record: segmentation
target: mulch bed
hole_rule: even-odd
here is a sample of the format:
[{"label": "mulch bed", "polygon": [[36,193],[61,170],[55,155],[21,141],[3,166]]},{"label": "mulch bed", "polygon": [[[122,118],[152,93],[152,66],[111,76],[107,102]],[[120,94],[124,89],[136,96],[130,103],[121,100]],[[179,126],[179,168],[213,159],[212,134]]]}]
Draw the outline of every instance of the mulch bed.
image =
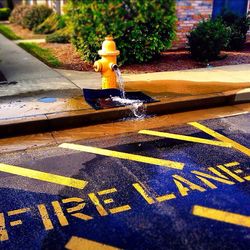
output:
[{"label": "mulch bed", "polygon": [[85,62],[81,59],[80,55],[71,44],[67,44],[49,43],[39,43],[39,46],[45,48],[50,49],[50,50],[54,56],[58,58],[58,59],[61,63],[61,65],[59,68],[71,70],[82,71],[92,71],[93,69],[92,65]]},{"label": "mulch bed", "polygon": [[[195,61],[190,58],[188,51],[183,49],[184,50],[168,51],[164,52],[158,59],[151,62],[150,63],[136,64],[124,66],[121,69],[123,73],[145,73],[154,72],[169,71],[182,70],[207,67],[208,65],[204,63],[200,63]],[[40,45],[45,48],[49,48],[52,52],[63,64],[59,68],[81,71],[93,71],[92,65],[84,62],[71,44],[50,44],[44,43]],[[241,51],[223,51],[220,55],[228,55],[225,59],[209,62],[209,66],[220,66],[229,65],[246,64],[250,64],[250,43],[246,43],[245,48]]]},{"label": "mulch bed", "polygon": [[[188,51],[184,49],[180,50],[171,50],[164,52],[155,60],[149,63],[127,65],[122,67],[121,69],[123,73],[143,73],[154,72],[169,71],[182,70],[207,67],[208,65],[204,63],[197,62],[191,59]],[[92,65],[87,63],[83,61],[79,54],[71,44],[43,43],[40,44],[41,47],[50,49],[53,55],[58,58],[61,64],[60,68],[64,69],[80,71],[93,71]],[[248,41],[245,46],[243,50],[238,52],[236,51],[223,51],[220,55],[228,55],[225,59],[209,62],[210,66],[236,65],[239,64],[250,64],[250,37],[248,37]],[[27,29],[22,28],[22,26],[14,24],[6,24],[10,28],[19,36],[20,36],[24,39],[34,39],[45,38],[45,35],[41,35],[35,34],[31,31]]]}]

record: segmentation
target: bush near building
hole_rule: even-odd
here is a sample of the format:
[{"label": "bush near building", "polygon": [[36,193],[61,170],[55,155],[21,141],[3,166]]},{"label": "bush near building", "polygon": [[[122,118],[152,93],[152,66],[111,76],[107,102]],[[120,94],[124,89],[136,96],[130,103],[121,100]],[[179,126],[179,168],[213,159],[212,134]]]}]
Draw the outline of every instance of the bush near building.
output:
[{"label": "bush near building", "polygon": [[35,33],[40,34],[50,34],[56,31],[65,27],[66,25],[64,18],[64,16],[60,15],[59,15],[56,13],[52,13],[45,21],[38,25],[34,30]]},{"label": "bush near building", "polygon": [[8,20],[9,17],[11,13],[11,10],[8,8],[0,8],[0,21]]},{"label": "bush near building", "polygon": [[149,1],[143,0],[111,0],[103,1],[69,0],[70,4],[68,7],[68,13],[73,26],[73,36],[72,40],[74,44],[81,53],[86,61],[92,62],[99,57],[97,53],[101,46],[102,42],[107,35],[112,35],[116,41],[117,47],[120,50],[119,63],[135,63],[146,62],[152,59],[168,48],[169,48],[174,37],[174,28],[176,20],[175,13],[175,0],[153,0]]},{"label": "bush near building", "polygon": [[188,44],[191,55],[195,60],[202,61],[206,62],[218,59],[221,50],[225,48],[228,45],[230,37],[230,29],[224,25],[220,19],[214,20],[204,20],[198,24],[196,28],[193,29],[187,37],[188,39]]},{"label": "bush near building", "polygon": [[26,14],[26,13],[30,11],[32,7],[27,5],[19,5],[15,7],[11,13],[11,15],[9,19],[10,22],[13,23],[20,25],[22,25],[23,19]]},{"label": "bush near building", "polygon": [[247,17],[242,17],[237,15],[230,11],[224,11],[220,17],[218,18],[222,20],[222,21],[224,25],[230,29],[230,33],[229,42],[226,48],[228,50],[238,50],[242,49],[246,41],[246,36],[249,29],[250,22],[250,18],[246,16]]},{"label": "bush near building", "polygon": [[15,7],[11,14],[10,18],[10,22],[15,23],[21,25],[25,28],[27,28],[31,30],[34,29],[40,24],[45,21],[45,19],[51,15],[53,11],[52,9],[47,7],[43,5],[36,5],[30,6],[24,5],[20,5],[16,7]]},{"label": "bush near building", "polygon": [[34,29],[35,28],[40,24],[47,18],[51,15],[53,11],[52,9],[47,7],[48,6],[40,5],[34,5],[25,15],[23,18],[22,23],[22,25],[30,30]]}]

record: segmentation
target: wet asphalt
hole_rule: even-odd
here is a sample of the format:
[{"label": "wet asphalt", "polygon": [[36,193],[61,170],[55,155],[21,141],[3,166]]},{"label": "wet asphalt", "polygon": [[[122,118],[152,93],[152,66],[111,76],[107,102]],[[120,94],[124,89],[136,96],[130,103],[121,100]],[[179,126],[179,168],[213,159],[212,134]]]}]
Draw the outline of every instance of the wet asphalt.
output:
[{"label": "wet asphalt", "polygon": [[[243,178],[250,175],[250,158],[244,153],[234,148],[229,148],[157,137],[135,133],[128,134],[99,139],[81,140],[73,143],[82,145],[139,155],[168,160],[185,164],[182,170],[150,163],[144,163],[131,160],[105,156],[52,146],[5,154],[1,154],[1,162],[7,164],[87,181],[87,185],[82,189],[75,188],[2,172],[0,172],[0,249],[61,249],[70,248],[67,244],[73,236],[81,238],[82,242],[86,239],[120,249],[250,249],[250,228],[239,223],[228,223],[221,216],[222,221],[193,215],[193,206],[201,206],[246,216],[250,216],[250,182]],[[233,116],[202,121],[200,123],[250,149],[250,114]],[[214,139],[213,137],[185,123],[185,125],[168,128],[161,127],[160,131],[185,135],[207,139]],[[219,177],[207,169],[213,166],[231,185],[209,178],[210,186],[196,176],[192,171],[198,171]],[[238,165],[231,167],[230,171],[234,173],[238,169],[237,175],[243,180],[237,180],[217,167],[235,161]],[[41,214],[41,207],[45,208],[46,214]],[[142,190],[148,194],[143,196]],[[55,208],[55,204],[59,206],[59,210]],[[84,246],[80,249],[89,249]]]}]

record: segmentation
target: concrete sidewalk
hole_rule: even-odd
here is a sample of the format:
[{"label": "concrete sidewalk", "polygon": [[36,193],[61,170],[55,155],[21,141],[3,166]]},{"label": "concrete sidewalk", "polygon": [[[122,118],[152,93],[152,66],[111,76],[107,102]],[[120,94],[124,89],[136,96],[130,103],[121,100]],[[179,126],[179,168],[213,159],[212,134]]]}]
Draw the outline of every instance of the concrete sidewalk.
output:
[{"label": "concrete sidewalk", "polygon": [[73,95],[78,94],[82,91],[77,86],[57,72],[46,65],[25,51],[12,41],[9,40],[0,34],[0,70],[5,76],[9,82],[15,81],[18,84],[6,86],[0,86],[0,97],[11,97],[16,96],[27,95],[40,94],[46,92],[67,91],[68,95]]},{"label": "concrete sidewalk", "polygon": [[[101,77],[99,73],[91,72],[82,72],[62,70],[55,70],[50,68],[43,63],[26,52],[13,42],[0,35],[0,69],[6,77],[8,81],[17,81],[16,85],[0,85],[0,136],[4,137],[13,135],[48,131],[86,125],[92,123],[112,121],[131,115],[131,110],[127,107],[95,111],[83,100],[82,93],[82,88],[101,89]],[[160,101],[147,105],[147,114],[164,114],[184,110],[231,104],[250,101],[250,64],[238,65],[169,72],[163,72],[143,74],[124,74],[125,84],[126,91],[141,91]]]}]

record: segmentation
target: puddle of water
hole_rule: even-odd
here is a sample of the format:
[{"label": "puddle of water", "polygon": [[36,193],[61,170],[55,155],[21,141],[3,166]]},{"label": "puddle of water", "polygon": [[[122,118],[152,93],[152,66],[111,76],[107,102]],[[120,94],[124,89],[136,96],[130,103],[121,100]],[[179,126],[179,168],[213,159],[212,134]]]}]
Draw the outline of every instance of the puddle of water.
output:
[{"label": "puddle of water", "polygon": [[145,118],[146,114],[146,110],[145,106],[142,101],[138,100],[125,99],[118,97],[111,97],[112,101],[117,102],[129,107],[133,113],[136,118]]},{"label": "puddle of water", "polygon": [[88,105],[82,101],[82,97],[76,98],[58,98],[60,97],[52,98],[45,97],[39,96],[41,97],[34,98],[26,97],[21,99],[13,100],[6,102],[0,102],[0,120],[2,119],[21,118],[19,117],[29,116],[40,115],[52,113],[70,111],[74,111],[84,109],[88,109]]},{"label": "puddle of water", "polygon": [[38,99],[39,102],[47,103],[51,103],[56,102],[57,99],[53,97],[46,97]]},{"label": "puddle of water", "polygon": [[78,97],[76,97],[65,100],[65,105],[73,110],[84,109],[86,109],[86,105],[84,104],[82,96]]}]

